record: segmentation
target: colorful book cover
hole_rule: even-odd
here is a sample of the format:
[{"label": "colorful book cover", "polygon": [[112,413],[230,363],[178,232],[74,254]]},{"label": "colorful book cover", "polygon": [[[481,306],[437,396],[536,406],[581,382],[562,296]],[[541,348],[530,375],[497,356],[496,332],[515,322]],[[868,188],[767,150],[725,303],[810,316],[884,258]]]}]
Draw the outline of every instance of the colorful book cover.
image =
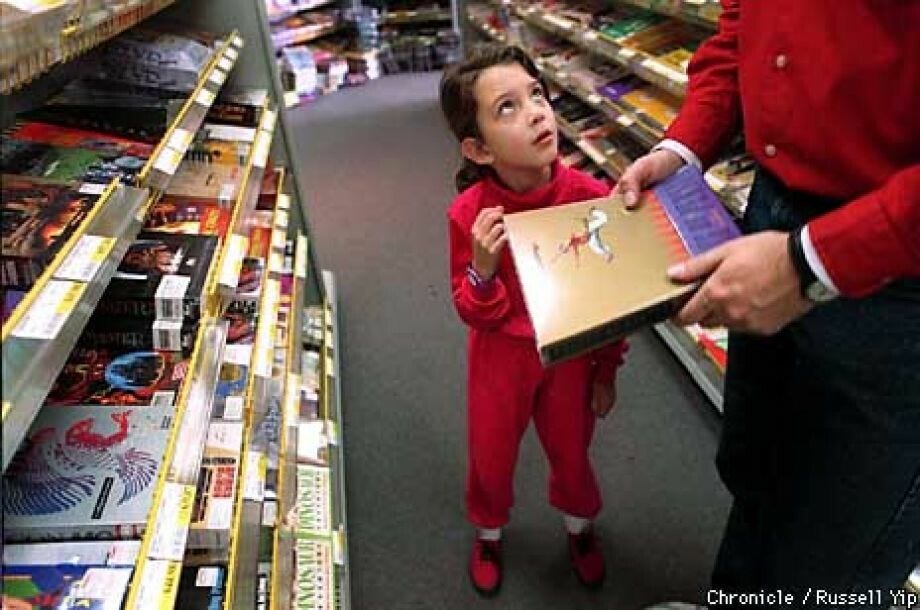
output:
[{"label": "colorful book cover", "polygon": [[67,148],[79,148],[93,151],[108,159],[116,159],[120,157],[133,157],[145,161],[150,158],[155,148],[152,144],[95,131],[75,128],[34,121],[25,121],[16,125],[6,136],[19,140],[37,142]]},{"label": "colorful book cover", "polygon": [[2,322],[5,323],[13,313],[20,302],[24,299],[26,292],[20,290],[3,288]]},{"label": "colorful book cover", "polygon": [[212,419],[240,420],[243,416],[245,393],[249,378],[249,365],[233,362],[223,362],[219,374],[212,412]]},{"label": "colorful book cover", "polygon": [[668,318],[698,286],[673,283],[666,275],[667,267],[740,235],[737,226],[696,169],[688,165],[647,193],[636,210],[627,210],[619,196],[507,215],[504,222],[542,361],[547,364],[567,359],[619,338],[638,328]]},{"label": "colorful book cover", "polygon": [[228,229],[231,218],[231,209],[215,203],[208,203],[196,200],[188,201],[178,197],[166,196],[151,207],[145,220],[144,229],[150,231],[164,232],[197,235],[213,235],[224,238]]},{"label": "colorful book cover", "polygon": [[621,100],[642,113],[638,113],[640,118],[647,117],[651,120],[651,125],[658,129],[666,129],[676,117],[681,105],[680,100],[674,96],[653,87],[644,87],[632,91],[622,96]]},{"label": "colorful book cover", "polygon": [[64,563],[57,565],[3,565],[3,610],[119,610],[126,595],[133,567],[97,567]]},{"label": "colorful book cover", "polygon": [[136,184],[138,175],[146,163],[146,159],[128,154],[124,155],[109,150],[59,146],[36,141],[4,138],[0,147],[0,169],[3,173],[37,177],[66,182],[83,182],[107,184],[117,177],[124,183],[131,185]]},{"label": "colorful book cover", "polygon": [[182,162],[166,190],[167,195],[190,201],[198,200],[210,203],[219,202],[232,202],[236,200],[244,168],[234,164],[204,164],[186,160]]},{"label": "colorful book cover", "polygon": [[4,475],[4,536],[9,541],[137,539],[143,534],[161,459],[172,427],[172,407],[118,408],[99,406],[77,406],[64,409],[45,408],[41,410],[27,436]]},{"label": "colorful book cover", "polygon": [[243,435],[243,421],[212,421],[209,426],[199,477],[194,508],[192,514],[188,540],[188,548],[215,548],[225,546],[229,539],[233,516],[233,507],[241,455]]},{"label": "colorful book cover", "polygon": [[200,318],[203,305],[203,293],[219,242],[218,237],[142,231],[123,258],[114,277],[99,302],[96,311],[108,315],[124,315],[143,318],[176,321]]},{"label": "colorful book cover", "polygon": [[172,406],[180,387],[188,372],[189,359],[181,352],[149,350],[145,351],[88,347],[77,347],[71,354],[45,400],[45,406],[97,405],[104,406]]},{"label": "colorful book cover", "polygon": [[140,552],[141,542],[136,540],[108,540],[104,541],[86,541],[16,544],[5,545],[3,549],[3,565],[52,565],[65,564],[87,566],[103,566],[112,567],[127,566],[134,567]]},{"label": "colorful book cover", "polygon": [[2,214],[2,285],[24,288],[30,287],[67,240],[83,221],[98,199],[96,195],[81,194],[74,184],[47,181],[21,176],[3,176],[0,192],[0,210]]}]

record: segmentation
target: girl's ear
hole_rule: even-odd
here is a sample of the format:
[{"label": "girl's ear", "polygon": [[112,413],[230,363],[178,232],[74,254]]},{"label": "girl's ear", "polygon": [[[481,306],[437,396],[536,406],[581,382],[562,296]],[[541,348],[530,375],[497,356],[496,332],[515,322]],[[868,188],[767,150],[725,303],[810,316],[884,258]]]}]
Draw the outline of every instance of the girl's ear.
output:
[{"label": "girl's ear", "polygon": [[477,164],[482,165],[491,165],[494,160],[494,156],[488,146],[483,142],[476,138],[468,137],[461,140],[461,152],[464,157]]}]

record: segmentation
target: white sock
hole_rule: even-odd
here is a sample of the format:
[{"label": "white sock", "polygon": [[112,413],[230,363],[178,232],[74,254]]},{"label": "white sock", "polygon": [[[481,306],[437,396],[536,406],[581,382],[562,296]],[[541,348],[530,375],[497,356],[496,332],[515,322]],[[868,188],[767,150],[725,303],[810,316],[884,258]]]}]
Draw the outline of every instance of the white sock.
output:
[{"label": "white sock", "polygon": [[590,519],[574,516],[563,512],[563,518],[567,532],[574,535],[580,534],[587,530],[591,523]]},{"label": "white sock", "polygon": [[489,541],[497,541],[501,539],[502,529],[500,528],[477,528],[477,535],[479,539]]}]

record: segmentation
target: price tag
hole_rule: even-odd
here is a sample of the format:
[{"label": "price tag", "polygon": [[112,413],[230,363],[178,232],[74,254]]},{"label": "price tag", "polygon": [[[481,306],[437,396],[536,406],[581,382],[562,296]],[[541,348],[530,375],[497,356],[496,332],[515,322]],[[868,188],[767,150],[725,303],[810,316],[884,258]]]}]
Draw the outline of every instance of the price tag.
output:
[{"label": "price tag", "polygon": [[283,257],[281,253],[273,249],[269,254],[269,263],[268,267],[270,272],[278,273],[280,274],[284,272],[283,261]]},{"label": "price tag", "polygon": [[135,602],[134,610],[172,610],[178,586],[182,563],[163,560],[149,560],[145,563],[143,574],[137,580],[139,588]]},{"label": "price tag", "polygon": [[197,570],[195,587],[210,588],[217,586],[220,581],[220,569],[217,567],[202,567]]},{"label": "price tag", "polygon": [[84,282],[90,282],[96,275],[115,245],[117,239],[91,235],[84,235],[78,241],[68,255],[55,272],[54,277],[61,280],[72,280]]},{"label": "price tag", "polygon": [[275,223],[275,227],[283,231],[287,229],[289,222],[289,216],[287,212],[283,210],[278,210],[276,213]]},{"label": "price tag", "polygon": [[276,202],[276,208],[283,210],[288,210],[290,206],[291,199],[290,195],[282,193],[278,195]]},{"label": "price tag", "polygon": [[333,537],[332,552],[332,557],[333,561],[336,565],[343,566],[345,563],[345,547],[346,535],[344,529],[340,529],[335,532]]},{"label": "price tag", "polygon": [[263,504],[263,510],[262,525],[266,527],[273,527],[276,525],[278,509],[277,502],[266,500]]},{"label": "price tag", "polygon": [[300,101],[299,96],[296,91],[292,91],[284,93],[284,99],[285,107],[290,108],[298,105]]},{"label": "price tag", "polygon": [[287,423],[292,425],[297,423],[299,415],[300,401],[300,389],[302,382],[302,378],[300,374],[296,373],[288,373],[287,378],[287,389],[285,403],[284,419]]},{"label": "price tag", "polygon": [[592,94],[587,97],[588,104],[597,105],[601,103],[602,99],[599,95],[595,94]]},{"label": "price tag", "polygon": [[182,152],[186,151],[192,140],[193,134],[189,131],[183,128],[176,128],[170,136],[167,142],[167,147],[171,148],[177,151]]},{"label": "price tag", "polygon": [[230,61],[234,62],[238,59],[239,53],[237,49],[231,47],[226,50],[225,55]]},{"label": "price tag", "polygon": [[12,332],[13,336],[23,338],[48,340],[55,338],[74,309],[85,291],[87,284],[72,281],[50,280],[40,294]]},{"label": "price tag", "polygon": [[248,248],[248,238],[237,234],[232,234],[227,243],[222,266],[219,283],[223,286],[232,288],[236,288],[239,282],[239,277],[242,266],[243,259]]},{"label": "price tag", "polygon": [[260,502],[264,499],[267,462],[267,458],[263,453],[256,451],[247,451],[246,456],[246,477],[244,482],[243,499]]},{"label": "price tag", "polygon": [[625,128],[631,127],[636,121],[630,117],[626,115],[619,115],[616,120],[618,124]]},{"label": "price tag", "polygon": [[260,168],[264,168],[266,165],[269,153],[271,141],[271,137],[263,136],[257,138],[253,155],[253,167]]},{"label": "price tag", "polygon": [[223,84],[226,79],[226,72],[219,69],[214,69],[210,75],[208,81],[214,84],[219,87],[223,85]]},{"label": "price tag", "polygon": [[542,14],[542,20],[558,27],[562,29],[568,30],[572,28],[572,22],[558,17],[554,15],[550,14]]},{"label": "price tag", "polygon": [[149,556],[154,559],[163,559],[181,562],[183,558],[195,496],[195,487],[190,485],[183,485],[176,483],[165,483],[163,490],[160,507],[151,540]]},{"label": "price tag", "polygon": [[331,420],[326,420],[325,425],[325,431],[327,442],[331,445],[336,446],[339,444],[339,440],[338,429],[335,421]]},{"label": "price tag", "polygon": [[308,254],[307,249],[307,242],[306,237],[302,235],[298,235],[297,241],[297,245],[295,253],[295,275],[297,278],[305,280],[307,276],[307,258]]},{"label": "price tag", "polygon": [[215,94],[209,90],[202,88],[197,95],[195,99],[196,103],[203,106],[207,107],[211,106],[215,98]]},{"label": "price tag", "polygon": [[589,30],[583,33],[583,38],[588,41],[592,42],[597,40],[599,36],[597,32],[593,30]]},{"label": "price tag", "polygon": [[[245,401],[243,396],[226,396],[223,417],[224,420],[237,421],[241,420]],[[249,360],[247,357],[246,364],[248,365]]]},{"label": "price tag", "polygon": [[272,247],[283,251],[286,246],[286,234],[282,231],[276,230],[272,232],[272,239],[271,243]]},{"label": "price tag", "polygon": [[108,185],[104,184],[96,184],[84,183],[79,189],[80,194],[100,195],[104,192]]},{"label": "price tag", "polygon": [[229,72],[233,66],[233,62],[230,58],[225,56],[218,61],[218,68],[225,72]]},{"label": "price tag", "polygon": [[154,168],[168,175],[173,175],[182,159],[183,155],[177,151],[170,148],[164,148],[161,151],[154,165]]},{"label": "price tag", "polygon": [[244,44],[244,42],[242,38],[237,35],[234,35],[233,40],[232,38],[231,44],[239,48],[241,48]]},{"label": "price tag", "polygon": [[265,110],[262,121],[262,125],[261,129],[265,131],[272,132],[276,124],[278,113],[275,111],[269,110]]},{"label": "price tag", "polygon": [[617,55],[623,60],[628,61],[632,59],[637,53],[635,50],[629,48],[623,47],[618,51]]}]

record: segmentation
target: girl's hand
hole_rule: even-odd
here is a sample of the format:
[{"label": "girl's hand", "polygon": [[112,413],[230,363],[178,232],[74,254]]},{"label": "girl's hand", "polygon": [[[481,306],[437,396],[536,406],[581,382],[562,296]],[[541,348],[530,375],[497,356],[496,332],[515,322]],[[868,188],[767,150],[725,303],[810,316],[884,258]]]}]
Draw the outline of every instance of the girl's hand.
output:
[{"label": "girl's hand", "polygon": [[485,208],[481,210],[472,227],[472,250],[473,254],[472,265],[477,274],[484,279],[490,279],[496,271],[501,252],[508,239],[504,232],[503,217],[503,208],[499,207]]},{"label": "girl's hand", "polygon": [[683,166],[684,162],[679,155],[669,150],[661,149],[650,153],[636,160],[623,173],[615,188],[614,193],[622,194],[625,198],[626,206],[630,208],[635,207],[639,201],[639,195],[641,191],[665,179]]},{"label": "girl's hand", "polygon": [[614,377],[608,382],[603,382],[595,381],[593,384],[592,401],[591,405],[593,411],[597,417],[604,418],[612,410],[615,405],[617,396],[616,381],[616,377]]}]

